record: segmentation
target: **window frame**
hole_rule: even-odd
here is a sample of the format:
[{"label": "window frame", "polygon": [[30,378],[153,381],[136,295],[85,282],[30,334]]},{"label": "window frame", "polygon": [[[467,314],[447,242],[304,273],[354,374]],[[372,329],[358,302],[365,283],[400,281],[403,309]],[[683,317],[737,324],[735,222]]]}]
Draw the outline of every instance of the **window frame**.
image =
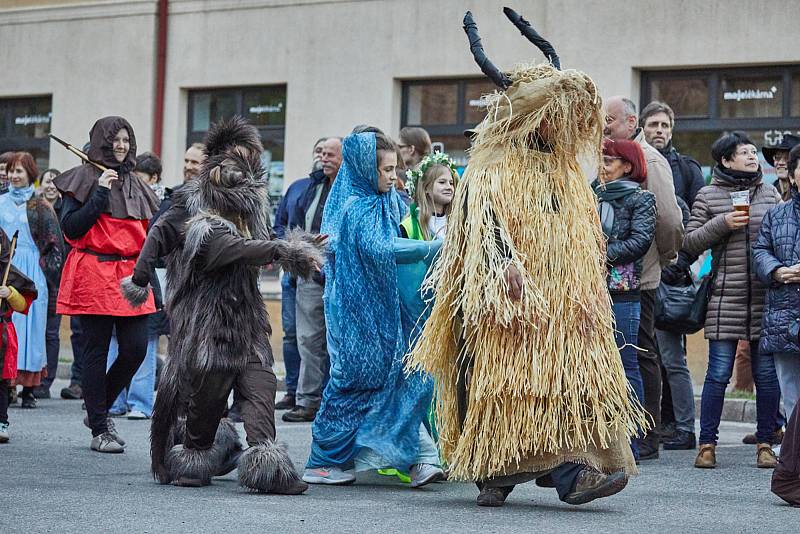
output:
[{"label": "window frame", "polygon": [[[423,128],[433,137],[438,137],[462,135],[464,130],[474,127],[479,123],[465,122],[466,88],[466,84],[478,81],[489,81],[488,78],[478,76],[470,77],[417,79],[401,80],[402,85],[401,98],[401,128],[409,126]],[[456,106],[456,123],[448,124],[412,124],[408,122],[409,88],[416,86],[435,85],[438,84],[455,84],[457,89]]]},{"label": "window frame", "polygon": [[4,113],[6,127],[4,131],[0,131],[0,153],[21,151],[40,150],[45,156],[45,161],[49,166],[50,148],[50,138],[46,136],[39,138],[28,137],[13,135],[13,114],[12,109],[16,104],[40,100],[49,100],[49,107],[50,121],[46,132],[51,133],[53,111],[52,100],[52,94],[46,94],[44,95],[31,95],[8,97],[0,97],[0,113]]}]

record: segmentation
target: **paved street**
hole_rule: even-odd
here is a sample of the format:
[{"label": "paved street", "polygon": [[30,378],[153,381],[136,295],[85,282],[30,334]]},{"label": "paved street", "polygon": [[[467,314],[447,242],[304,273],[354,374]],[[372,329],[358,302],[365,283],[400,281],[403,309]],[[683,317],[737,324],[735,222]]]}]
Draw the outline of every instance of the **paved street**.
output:
[{"label": "paved street", "polygon": [[[80,401],[42,400],[37,410],[10,409],[12,442],[0,446],[0,533],[77,532],[398,532],[422,532],[432,530],[447,532],[686,532],[697,530],[720,532],[788,532],[797,526],[798,513],[768,492],[771,471],[756,469],[754,447],[742,445],[740,439],[751,425],[725,423],[718,457],[721,467],[711,472],[692,469],[693,451],[663,452],[661,460],[644,463],[641,476],[632,479],[625,491],[614,497],[575,508],[559,502],[554,491],[527,484],[516,489],[503,509],[483,509],[475,506],[476,489],[473,484],[443,483],[416,490],[377,475],[365,475],[352,487],[312,487],[305,496],[295,497],[251,494],[238,487],[234,473],[215,481],[211,487],[196,489],[157,485],[149,475],[148,421],[117,420],[118,429],[129,445],[123,455],[102,455],[89,451],[90,433],[81,425]],[[279,423],[278,438],[287,443],[296,466],[303,466],[310,440],[310,424]],[[52,390],[57,393],[65,383],[57,381]]]}]

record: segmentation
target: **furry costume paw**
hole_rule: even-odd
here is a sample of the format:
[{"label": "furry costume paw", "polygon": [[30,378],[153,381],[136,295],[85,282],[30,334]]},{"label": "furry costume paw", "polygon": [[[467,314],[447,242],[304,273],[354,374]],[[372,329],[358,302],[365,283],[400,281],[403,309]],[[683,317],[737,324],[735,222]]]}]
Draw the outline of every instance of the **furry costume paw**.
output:
[{"label": "furry costume paw", "polygon": [[274,442],[249,447],[243,454],[238,465],[239,484],[244,487],[261,492],[284,494],[299,494],[305,491],[308,487],[300,478],[289,456],[285,445]]},{"label": "furry costume paw", "polygon": [[170,481],[179,485],[196,486],[210,485],[211,477],[219,468],[216,452],[213,447],[207,450],[187,449],[182,445],[176,445],[166,454],[165,463]]},{"label": "furry costume paw", "polygon": [[283,270],[295,276],[309,280],[314,273],[316,267],[321,267],[325,260],[324,256],[326,245],[316,240],[316,236],[300,230],[295,229],[287,232],[285,240],[279,241],[280,245],[277,262]]},{"label": "furry costume paw", "polygon": [[[171,450],[166,454],[165,463],[168,474],[164,477],[158,476],[160,482],[166,484],[174,482],[180,478],[184,478],[206,480],[202,477],[193,475],[204,475],[208,470],[208,483],[211,477],[224,475],[233,470],[236,462],[241,454],[242,447],[237,430],[229,419],[223,418],[218,426],[213,446],[209,449],[204,451],[185,450],[182,444],[186,430],[186,421],[185,417],[180,417],[176,422],[171,431],[170,443],[174,444]],[[193,453],[202,453],[202,459],[194,459]],[[198,462],[204,466],[199,472],[197,466]],[[189,468],[180,467],[188,463]]]},{"label": "furry costume paw", "polygon": [[128,276],[121,279],[120,286],[122,294],[132,307],[137,308],[141,306],[146,302],[151,290],[150,283],[143,287],[133,283],[132,276]]}]

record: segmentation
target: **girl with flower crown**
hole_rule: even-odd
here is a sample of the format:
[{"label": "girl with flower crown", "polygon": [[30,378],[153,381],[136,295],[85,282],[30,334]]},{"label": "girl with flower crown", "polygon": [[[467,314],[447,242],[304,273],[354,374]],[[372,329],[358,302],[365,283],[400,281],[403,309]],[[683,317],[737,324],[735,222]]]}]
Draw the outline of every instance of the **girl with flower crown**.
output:
[{"label": "girl with flower crown", "polygon": [[408,179],[407,186],[414,200],[409,208],[410,212],[401,224],[401,230],[402,236],[411,239],[428,241],[443,238],[447,228],[447,218],[451,210],[452,201],[458,177],[455,165],[445,153],[434,153],[424,158],[416,169],[407,172]]}]

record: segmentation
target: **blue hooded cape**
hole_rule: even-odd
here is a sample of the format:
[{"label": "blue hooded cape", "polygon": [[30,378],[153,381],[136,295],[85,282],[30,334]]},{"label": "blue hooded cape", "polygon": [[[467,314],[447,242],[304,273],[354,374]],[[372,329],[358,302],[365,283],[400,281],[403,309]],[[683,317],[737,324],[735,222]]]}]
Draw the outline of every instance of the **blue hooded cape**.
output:
[{"label": "blue hooded cape", "polygon": [[[383,458],[389,466],[407,470],[419,451],[419,426],[425,420],[432,396],[433,382],[419,373],[405,376],[403,363],[411,327],[417,320],[409,314],[421,313],[419,289],[421,283],[419,261],[434,256],[437,244],[399,239],[399,225],[407,209],[395,190],[379,194],[377,188],[376,140],[373,132],[348,136],[343,143],[343,162],[331,191],[324,211],[321,232],[329,236],[330,255],[325,267],[325,313],[331,361],[330,378],[312,428],[313,440],[307,467],[335,466],[350,470],[359,451],[367,449]],[[412,279],[398,281],[398,272],[405,273]],[[403,287],[403,298],[397,286]]]}]

